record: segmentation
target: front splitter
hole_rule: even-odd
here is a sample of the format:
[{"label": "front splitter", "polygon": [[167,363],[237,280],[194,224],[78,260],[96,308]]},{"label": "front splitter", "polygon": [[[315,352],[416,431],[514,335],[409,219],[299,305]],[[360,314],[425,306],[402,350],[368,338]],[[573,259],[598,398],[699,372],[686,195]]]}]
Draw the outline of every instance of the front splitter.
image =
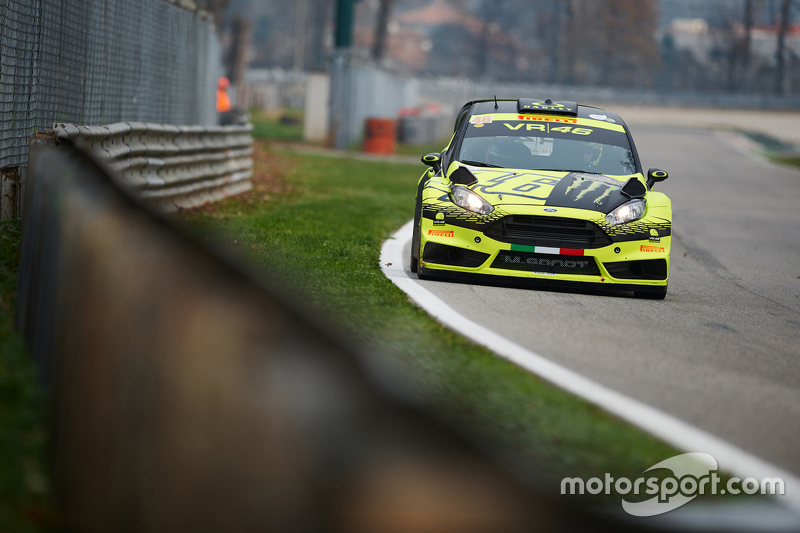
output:
[{"label": "front splitter", "polygon": [[418,274],[421,279],[427,279],[452,282],[529,289],[574,292],[603,293],[607,295],[619,292],[629,292],[663,294],[667,292],[667,286],[598,283],[563,280],[558,280],[510,277],[484,274],[436,270],[420,266]]}]

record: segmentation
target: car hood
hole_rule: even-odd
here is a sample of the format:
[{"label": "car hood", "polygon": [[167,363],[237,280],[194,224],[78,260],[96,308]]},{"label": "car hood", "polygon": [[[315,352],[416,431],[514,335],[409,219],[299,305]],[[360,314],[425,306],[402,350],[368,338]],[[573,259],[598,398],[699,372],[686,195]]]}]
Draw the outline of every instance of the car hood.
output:
[{"label": "car hood", "polygon": [[[462,183],[495,206],[522,205],[531,205],[585,209],[607,214],[629,200],[620,190],[631,177],[644,181],[640,174],[625,176],[608,176],[578,172],[518,170],[475,167],[464,165],[476,179],[470,183]],[[450,174],[458,168],[454,166]]]}]

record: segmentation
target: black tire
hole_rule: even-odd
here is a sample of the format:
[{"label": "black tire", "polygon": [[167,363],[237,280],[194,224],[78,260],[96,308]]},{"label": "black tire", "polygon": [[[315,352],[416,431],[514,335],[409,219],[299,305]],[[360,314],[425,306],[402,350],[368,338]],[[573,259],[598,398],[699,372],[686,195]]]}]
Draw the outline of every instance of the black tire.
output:
[{"label": "black tire", "polygon": [[666,287],[663,292],[634,291],[634,296],[637,298],[642,299],[659,300],[663,300],[666,296],[667,292]]},{"label": "black tire", "polygon": [[411,245],[410,262],[410,271],[417,274],[419,265],[420,232],[420,222],[419,220],[420,216],[418,212],[415,212],[412,241]]},{"label": "black tire", "polygon": [[417,193],[416,200],[411,248],[410,257],[410,271],[413,273],[418,273],[420,254],[420,227],[422,215],[422,191],[427,180],[427,173],[424,178],[420,180]]}]

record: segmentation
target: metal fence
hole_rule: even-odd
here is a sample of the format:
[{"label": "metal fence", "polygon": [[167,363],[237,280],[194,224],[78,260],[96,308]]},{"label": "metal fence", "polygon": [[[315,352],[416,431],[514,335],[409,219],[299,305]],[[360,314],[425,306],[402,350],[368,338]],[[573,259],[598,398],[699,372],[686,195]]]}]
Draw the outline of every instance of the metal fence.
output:
[{"label": "metal fence", "polygon": [[107,126],[79,126],[72,124],[58,124],[54,132],[60,140],[73,140],[79,142],[118,173],[124,183],[137,193],[147,203],[167,212],[182,208],[190,208],[244,192],[251,188],[252,166],[252,125],[208,126],[180,126],[145,123],[120,123]]},{"label": "metal fence", "polygon": [[220,47],[210,14],[187,10],[194,4],[184,0],[175,5],[164,0],[0,0],[0,168],[26,165],[29,135],[50,128],[57,122],[97,125],[126,121],[210,125],[216,123],[215,100],[216,80],[220,73]]},{"label": "metal fence", "polygon": [[696,108],[727,108],[731,109],[794,110],[800,109],[800,95],[780,96],[768,94],[720,93],[705,93],[672,91],[666,92],[650,90],[600,87],[546,85],[535,85],[520,83],[491,83],[484,81],[473,81],[465,79],[430,78],[420,80],[418,97],[423,102],[436,102],[456,110],[469,100],[491,98],[495,95],[499,98],[518,98],[523,95],[539,98],[551,98],[555,100],[575,101],[588,105],[606,105],[610,104],[644,106]]},{"label": "metal fence", "polygon": [[288,71],[280,69],[249,69],[246,74],[244,86],[236,88],[236,104],[245,109],[256,107],[268,111],[286,108],[304,108],[306,86],[309,76],[304,72]]},{"label": "metal fence", "polygon": [[368,61],[343,54],[334,58],[331,68],[331,116],[336,146],[340,148],[348,147],[362,138],[365,117],[396,118],[401,107],[422,107],[433,103],[441,110],[435,123],[437,131],[452,131],[453,119],[463,104],[473,99],[500,98],[518,98],[522,96],[574,101],[589,105],[629,105],[692,108],[760,109],[765,110],[800,110],[800,95],[778,96],[767,94],[689,93],[620,88],[542,85],[480,81],[465,78],[419,77],[386,72],[376,67]]},{"label": "metal fence", "polygon": [[369,117],[380,118],[396,118],[400,109],[414,107],[418,104],[419,81],[412,76],[389,73],[373,67],[367,62],[351,57],[346,54],[341,54],[334,57],[331,67],[331,78],[330,125],[334,132],[335,146],[341,149],[347,148],[362,139],[365,119]]}]

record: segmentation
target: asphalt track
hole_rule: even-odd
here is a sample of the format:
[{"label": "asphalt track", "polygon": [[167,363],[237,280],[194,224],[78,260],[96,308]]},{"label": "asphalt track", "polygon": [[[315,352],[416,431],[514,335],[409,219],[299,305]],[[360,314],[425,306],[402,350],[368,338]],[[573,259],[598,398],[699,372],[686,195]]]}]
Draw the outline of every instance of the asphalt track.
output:
[{"label": "asphalt track", "polygon": [[[670,179],[656,186],[673,200],[674,228],[669,293],[664,301],[639,300],[632,297],[516,289],[418,280],[419,285],[469,319],[511,341],[587,378],[682,420],[794,474],[800,474],[800,208],[800,171],[768,163],[738,150],[722,136],[713,132],[634,126],[633,131],[644,167],[656,166],[670,171]],[[407,271],[408,243],[403,252]]]}]

